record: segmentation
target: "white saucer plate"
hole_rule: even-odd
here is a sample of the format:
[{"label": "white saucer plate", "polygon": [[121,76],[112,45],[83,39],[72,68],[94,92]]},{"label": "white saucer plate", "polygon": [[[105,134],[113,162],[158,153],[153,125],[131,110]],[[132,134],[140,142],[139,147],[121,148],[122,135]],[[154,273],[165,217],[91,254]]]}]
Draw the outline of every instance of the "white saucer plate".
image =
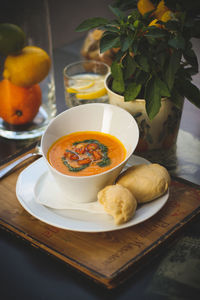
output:
[{"label": "white saucer plate", "polygon": [[[128,222],[121,225],[115,225],[112,217],[106,214],[98,213],[93,213],[82,210],[72,209],[54,209],[38,203],[35,198],[35,192],[36,188],[46,188],[46,194],[48,198],[48,192],[47,185],[38,184],[42,177],[44,178],[48,176],[49,184],[52,190],[54,183],[50,178],[48,169],[44,160],[41,158],[34,162],[21,172],[18,178],[16,186],[16,194],[19,201],[23,208],[34,217],[50,225],[63,229],[82,232],[103,232],[123,229],[143,222],[157,213],[164,205],[166,203],[169,196],[169,191],[161,197],[149,203],[139,206],[133,218]],[[143,158],[136,156],[132,156],[128,163],[128,166],[133,164],[150,163]],[[64,197],[62,193],[61,193],[56,196]]]}]

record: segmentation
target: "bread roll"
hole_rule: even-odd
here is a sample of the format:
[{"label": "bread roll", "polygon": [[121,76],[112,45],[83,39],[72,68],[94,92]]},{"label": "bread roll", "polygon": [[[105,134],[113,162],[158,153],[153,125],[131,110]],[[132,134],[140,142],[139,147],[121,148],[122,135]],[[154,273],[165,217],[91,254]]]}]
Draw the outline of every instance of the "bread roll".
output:
[{"label": "bread roll", "polygon": [[111,185],[107,186],[98,193],[98,200],[104,207],[105,211],[109,214],[114,217],[115,224],[118,225],[126,222],[132,218],[136,210],[137,204],[137,202],[135,198],[129,190],[124,187],[120,185],[116,184],[117,185]]},{"label": "bread roll", "polygon": [[138,203],[145,203],[157,198],[162,195],[166,192],[170,183],[170,177],[168,171],[162,166],[158,164],[139,164],[141,165],[136,165],[129,168],[120,175],[117,180],[117,184],[119,184],[129,189],[136,199]]}]

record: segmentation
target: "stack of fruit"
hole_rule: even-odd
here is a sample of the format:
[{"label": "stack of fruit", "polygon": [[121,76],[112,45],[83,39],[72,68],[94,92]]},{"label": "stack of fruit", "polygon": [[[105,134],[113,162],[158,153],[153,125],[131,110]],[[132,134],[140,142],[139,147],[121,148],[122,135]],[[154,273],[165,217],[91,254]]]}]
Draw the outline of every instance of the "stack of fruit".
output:
[{"label": "stack of fruit", "polygon": [[25,35],[21,28],[13,24],[3,23],[5,24],[0,24],[0,54],[5,56],[3,75],[3,79],[0,83],[0,117],[6,122],[13,125],[20,125],[30,123],[34,118],[38,112],[41,104],[42,94],[39,84],[49,73],[51,62],[49,55],[41,48],[34,46],[25,46]]}]

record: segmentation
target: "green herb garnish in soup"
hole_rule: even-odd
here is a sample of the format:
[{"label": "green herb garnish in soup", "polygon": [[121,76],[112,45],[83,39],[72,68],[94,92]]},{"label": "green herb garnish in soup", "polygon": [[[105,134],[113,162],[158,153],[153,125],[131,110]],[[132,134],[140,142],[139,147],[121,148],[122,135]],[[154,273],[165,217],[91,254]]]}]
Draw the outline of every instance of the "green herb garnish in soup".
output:
[{"label": "green herb garnish in soup", "polygon": [[56,169],[62,173],[69,175],[76,176],[86,176],[98,174],[106,171],[118,165],[125,159],[126,155],[126,150],[123,144],[115,137],[109,134],[94,131],[85,131],[81,132],[77,132],[64,136],[56,141],[50,148],[47,155],[49,163]]}]

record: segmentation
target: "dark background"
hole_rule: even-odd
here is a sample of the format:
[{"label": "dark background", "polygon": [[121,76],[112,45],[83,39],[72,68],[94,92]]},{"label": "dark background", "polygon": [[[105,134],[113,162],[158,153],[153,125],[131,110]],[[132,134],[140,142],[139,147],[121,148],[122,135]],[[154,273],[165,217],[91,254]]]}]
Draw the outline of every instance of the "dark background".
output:
[{"label": "dark background", "polygon": [[[106,290],[102,287],[97,285],[69,267],[52,257],[47,255],[10,233],[0,228],[0,300],[24,299],[33,300],[55,300],[75,299],[101,300],[114,299],[123,300],[128,299],[145,300],[168,300],[199,299],[199,290],[197,291],[190,286],[184,285],[178,282],[172,283],[163,279],[161,287],[159,279],[162,278],[158,271],[168,252],[170,255],[170,246],[165,249],[156,259],[148,262],[141,271],[134,276],[125,284],[113,291]],[[48,0],[52,33],[56,89],[57,102],[61,103],[58,110],[62,110],[64,106],[64,96],[62,76],[63,66],[67,63],[77,59],[82,40],[86,33],[75,33],[76,26],[86,18],[91,17],[99,16],[112,18],[113,16],[107,5],[113,2],[110,0]],[[27,5],[32,1],[36,7],[39,0],[30,0],[25,1],[19,0],[0,0],[0,22],[7,22],[15,17],[19,18],[23,17],[23,5]],[[186,100],[181,124],[181,128],[188,131],[196,136],[200,137],[200,111]],[[193,243],[200,244],[199,231],[199,222],[193,224],[185,230],[184,235],[197,239]],[[200,45],[200,41],[195,41],[194,46],[199,58]],[[200,77],[199,74],[194,77],[194,81],[200,88]],[[194,121],[195,118],[199,120],[198,127]],[[0,59],[0,72],[3,64]],[[177,249],[176,244],[172,249]],[[198,246],[196,251],[200,252]]]}]

